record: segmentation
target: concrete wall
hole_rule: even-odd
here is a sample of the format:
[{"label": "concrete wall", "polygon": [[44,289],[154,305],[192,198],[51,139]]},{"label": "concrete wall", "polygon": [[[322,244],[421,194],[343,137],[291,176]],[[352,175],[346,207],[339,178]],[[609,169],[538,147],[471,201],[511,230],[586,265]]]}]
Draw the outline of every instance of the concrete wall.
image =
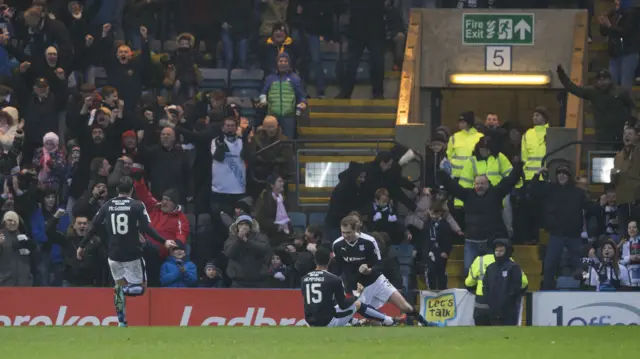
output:
[{"label": "concrete wall", "polygon": [[569,71],[573,44],[574,18],[577,12],[587,10],[495,10],[421,9],[422,17],[422,48],[421,87],[442,88],[447,87],[447,72],[485,72],[485,46],[462,46],[462,13],[516,13],[523,12],[535,14],[535,21],[534,30],[535,42],[533,46],[513,46],[512,53],[512,72],[553,72],[551,87],[557,89],[562,88],[555,74],[556,65],[561,64]]}]

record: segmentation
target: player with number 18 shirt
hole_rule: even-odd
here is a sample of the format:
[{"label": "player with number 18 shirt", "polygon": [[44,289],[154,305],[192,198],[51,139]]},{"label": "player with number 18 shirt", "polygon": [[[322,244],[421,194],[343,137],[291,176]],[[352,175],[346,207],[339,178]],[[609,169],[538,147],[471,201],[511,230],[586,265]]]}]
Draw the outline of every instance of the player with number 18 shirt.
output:
[{"label": "player with number 18 shirt", "polygon": [[115,304],[120,326],[124,327],[127,325],[125,317],[125,296],[138,296],[143,294],[146,288],[146,276],[140,238],[140,232],[145,233],[168,248],[175,247],[175,242],[171,240],[164,240],[150,225],[150,219],[143,202],[131,198],[133,190],[133,180],[126,176],[121,178],[118,187],[119,195],[104,203],[94,218],[91,227],[85,236],[78,249],[78,259],[82,260],[85,246],[94,235],[99,225],[105,226],[107,236],[106,241],[108,247],[107,251],[108,261],[113,278],[116,283],[115,290]]}]

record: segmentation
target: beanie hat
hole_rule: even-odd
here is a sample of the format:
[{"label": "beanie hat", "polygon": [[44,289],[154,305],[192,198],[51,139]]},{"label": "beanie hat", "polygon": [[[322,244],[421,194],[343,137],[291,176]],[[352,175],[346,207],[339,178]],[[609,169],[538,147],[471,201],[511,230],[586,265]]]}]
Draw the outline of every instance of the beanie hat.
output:
[{"label": "beanie hat", "polygon": [[278,54],[277,59],[278,60],[282,58],[287,58],[285,59],[290,60],[290,57],[288,53],[286,52],[282,52]]},{"label": "beanie hat", "polygon": [[13,120],[13,124],[17,124],[19,120],[19,114],[18,110],[15,107],[9,106],[2,108],[2,111],[6,112],[9,116],[10,115]]},{"label": "beanie hat", "polygon": [[237,226],[242,223],[244,222],[248,222],[248,223],[251,227],[253,224],[253,219],[248,215],[244,214],[242,215],[241,215],[236,219],[235,224]]},{"label": "beanie hat", "polygon": [[432,135],[431,142],[440,142],[444,145],[446,145],[448,141],[446,134],[441,131],[437,131],[436,133]]},{"label": "beanie hat", "polygon": [[541,115],[545,120],[546,121],[548,121],[549,115],[548,117],[548,112],[545,106],[539,106],[534,109],[534,113],[537,113]]},{"label": "beanie hat", "polygon": [[473,127],[475,123],[475,116],[473,111],[466,111],[461,114],[459,118],[459,121],[463,121],[466,122],[469,127]]},{"label": "beanie hat", "polygon": [[16,222],[19,222],[19,217],[17,213],[13,211],[8,211],[4,214],[3,219],[3,221],[12,220]]},{"label": "beanie hat", "polygon": [[179,195],[176,189],[168,189],[163,193],[163,197],[167,197],[168,198],[176,205],[178,205],[179,201]]},{"label": "beanie hat", "polygon": [[48,141],[53,141],[57,147],[59,144],[59,136],[52,132],[47,132],[43,137],[43,143],[45,143]]},{"label": "beanie hat", "polygon": [[216,266],[214,262],[207,262],[204,268],[205,270],[205,271],[210,268],[211,268],[217,271],[218,272],[220,272],[219,268]]}]

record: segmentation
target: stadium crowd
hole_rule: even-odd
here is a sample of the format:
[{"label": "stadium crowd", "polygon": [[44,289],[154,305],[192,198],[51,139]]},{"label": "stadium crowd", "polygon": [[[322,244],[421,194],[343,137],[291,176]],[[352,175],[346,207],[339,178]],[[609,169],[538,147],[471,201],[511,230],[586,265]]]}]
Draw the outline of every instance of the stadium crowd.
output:
[{"label": "stadium crowd", "polygon": [[[456,131],[442,126],[434,133],[424,157],[424,189],[402,176],[402,167],[418,154],[401,146],[379,153],[371,163],[351,163],[332,193],[324,224],[295,229],[288,213],[286,183],[295,177],[292,148],[272,145],[277,141],[296,138],[296,117],[307,109],[306,82],[314,83],[317,97],[324,97],[325,85],[319,55],[321,42],[338,41],[337,15],[348,10],[351,16],[348,59],[339,98],[351,97],[357,66],[366,47],[371,57],[372,98],[382,98],[385,42],[376,41],[375,34],[388,38],[399,68],[402,57],[406,16],[402,2],[394,6],[391,1],[268,0],[204,1],[49,1],[5,1],[1,1],[0,36],[0,161],[3,229],[0,238],[0,286],[110,286],[103,236],[100,228],[80,261],[75,252],[100,205],[115,195],[119,178],[130,175],[135,181],[135,197],[145,203],[154,229],[179,245],[169,251],[149,238],[140,238],[147,266],[149,286],[182,287],[298,288],[300,278],[314,268],[313,254],[318,246],[330,246],[340,235],[340,223],[347,215],[358,219],[360,230],[373,234],[382,253],[385,276],[398,288],[415,287],[415,283],[403,280],[398,261],[390,253],[393,245],[412,244],[416,273],[425,273],[431,289],[447,289],[447,261],[455,243],[464,243],[464,265],[467,272],[476,257],[490,253],[494,240],[510,239],[515,244],[537,243],[539,227],[550,233],[544,261],[544,289],[555,289],[555,278],[564,271],[599,290],[640,285],[640,238],[637,227],[640,178],[639,128],[633,115],[635,105],[617,71],[600,70],[595,88],[575,86],[560,66],[556,72],[568,91],[594,103],[597,139],[622,142],[612,173],[613,185],[594,202],[570,165],[560,164],[549,174],[541,161],[547,150],[545,136],[551,114],[543,107],[534,108],[530,129],[518,129],[491,113],[480,121],[473,112],[461,113]],[[202,91],[202,68],[263,69],[265,86],[252,103],[261,110],[256,118],[247,119],[224,90]],[[152,52],[153,42],[169,40],[176,32],[175,48]],[[96,87],[96,66],[105,68],[106,85]],[[602,31],[614,31],[618,28],[601,18]],[[634,54],[637,63],[640,30],[636,29]],[[378,8],[381,21],[377,23],[369,18]]]}]

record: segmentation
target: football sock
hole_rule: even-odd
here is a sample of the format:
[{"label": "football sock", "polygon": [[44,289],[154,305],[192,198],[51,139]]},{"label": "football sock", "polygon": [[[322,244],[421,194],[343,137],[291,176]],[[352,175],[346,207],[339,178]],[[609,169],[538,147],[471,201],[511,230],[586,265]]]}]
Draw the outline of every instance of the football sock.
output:
[{"label": "football sock", "polygon": [[139,296],[144,294],[145,290],[146,289],[142,286],[137,284],[130,284],[122,288],[124,295],[129,296]]},{"label": "football sock", "polygon": [[116,285],[114,288],[114,305],[116,310],[117,316],[119,323],[126,323],[125,308],[125,299],[122,286]]},{"label": "football sock", "polygon": [[406,314],[416,318],[420,324],[421,324],[424,326],[428,326],[429,324],[429,323],[418,311],[414,310]]},{"label": "football sock", "polygon": [[377,310],[367,304],[361,303],[358,313],[367,319],[371,319],[376,320],[381,322],[385,325],[392,325],[394,322],[392,318]]}]

